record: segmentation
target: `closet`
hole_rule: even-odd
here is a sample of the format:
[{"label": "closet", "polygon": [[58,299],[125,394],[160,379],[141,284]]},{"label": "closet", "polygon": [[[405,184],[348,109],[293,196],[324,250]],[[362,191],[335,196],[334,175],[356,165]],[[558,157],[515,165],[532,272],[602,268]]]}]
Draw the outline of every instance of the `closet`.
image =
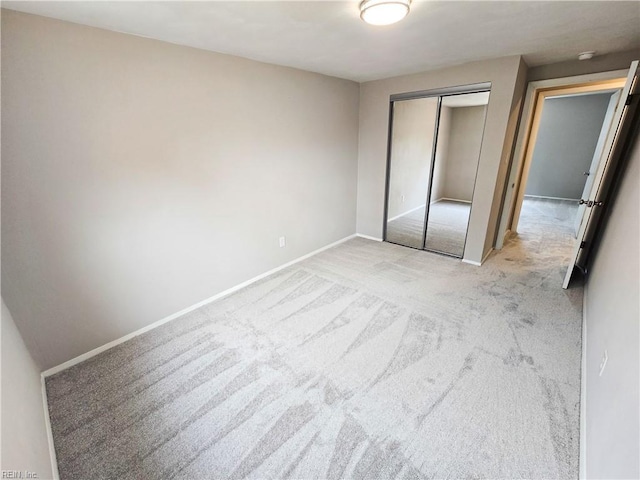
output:
[{"label": "closet", "polygon": [[465,91],[431,92],[397,95],[391,96],[384,235],[385,241],[413,248],[431,251],[459,258],[463,256],[470,216],[473,205],[473,196],[490,90],[486,86]]}]

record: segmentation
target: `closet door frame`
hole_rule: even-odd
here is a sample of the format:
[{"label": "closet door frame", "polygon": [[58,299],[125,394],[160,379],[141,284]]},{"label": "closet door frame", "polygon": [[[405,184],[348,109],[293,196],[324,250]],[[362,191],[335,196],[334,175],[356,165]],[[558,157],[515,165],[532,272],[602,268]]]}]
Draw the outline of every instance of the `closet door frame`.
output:
[{"label": "closet door frame", "polygon": [[428,180],[427,196],[425,204],[425,214],[423,226],[423,234],[421,250],[426,250],[426,245],[428,229],[429,212],[431,203],[430,201],[432,190],[434,174],[439,133],[440,129],[440,122],[442,102],[442,95],[439,95],[436,111],[434,134],[432,145],[432,152],[430,161],[429,182]]},{"label": "closet door frame", "polygon": [[[430,165],[429,179],[425,209],[425,216],[423,226],[423,235],[421,248],[407,246],[407,247],[422,250],[426,250],[426,241],[429,211],[429,207],[434,171],[437,142],[439,128],[442,97],[447,96],[482,92],[491,90],[491,82],[482,83],[411,92],[396,94],[391,95],[389,101],[389,115],[388,132],[384,206],[383,219],[383,241],[387,241],[387,231],[390,187],[391,161],[394,112],[394,102],[398,101],[437,97],[438,99],[434,132],[434,138]],[[447,255],[446,253],[438,252],[434,253],[440,253]]]}]

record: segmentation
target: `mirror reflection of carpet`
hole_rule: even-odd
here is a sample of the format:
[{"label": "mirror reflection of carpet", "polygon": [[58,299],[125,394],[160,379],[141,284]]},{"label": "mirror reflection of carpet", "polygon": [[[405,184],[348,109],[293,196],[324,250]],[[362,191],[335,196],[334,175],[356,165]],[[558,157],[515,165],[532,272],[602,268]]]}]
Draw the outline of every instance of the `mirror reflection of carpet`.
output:
[{"label": "mirror reflection of carpet", "polygon": [[[468,222],[471,208],[471,204],[447,200],[442,200],[431,204],[429,211],[429,225],[427,229],[427,240],[426,245],[427,249],[459,256],[463,254]],[[387,224],[387,241],[417,248],[422,248],[423,229],[425,213],[424,207],[397,218]]]}]

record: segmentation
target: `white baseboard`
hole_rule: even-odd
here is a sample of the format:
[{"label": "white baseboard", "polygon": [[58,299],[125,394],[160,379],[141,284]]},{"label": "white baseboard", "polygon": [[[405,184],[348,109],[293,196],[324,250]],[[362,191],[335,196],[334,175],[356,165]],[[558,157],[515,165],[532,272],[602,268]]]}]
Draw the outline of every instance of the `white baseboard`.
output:
[{"label": "white baseboard", "polygon": [[540,199],[559,200],[566,201],[577,202],[580,200],[578,199],[559,197],[544,196],[536,195],[529,195],[527,194],[523,196],[526,198],[536,198]]},{"label": "white baseboard", "polygon": [[164,324],[212,302],[224,297],[270,275],[340,244],[356,237],[356,233],[320,248],[250,279],[221,292],[200,302],[146,326],[133,332],[92,350],[42,372],[43,377],[47,377],[62,371],[97,355],[109,349],[135,337],[154,329]]},{"label": "white baseboard", "polygon": [[464,259],[460,260],[464,263],[470,264],[476,266],[481,266],[481,262],[474,261],[472,260],[462,258]]},{"label": "white baseboard", "polygon": [[461,262],[466,263],[476,266],[481,266],[486,260],[489,256],[494,250],[493,248],[489,248],[491,249],[485,255],[480,262],[463,258]]},{"label": "white baseboard", "polygon": [[49,413],[47,395],[46,391],[45,378],[44,374],[41,374],[41,383],[43,403],[44,413],[45,427],[47,435],[48,444],[51,464],[52,473],[54,480],[59,480],[59,473],[57,463],[57,459],[54,444]]},{"label": "white baseboard", "polygon": [[375,237],[367,235],[357,233],[356,236],[362,238],[379,242],[381,242],[384,240],[381,238]]},{"label": "white baseboard", "polygon": [[471,201],[453,198],[443,197],[437,201],[448,201],[462,203],[469,204],[473,203]]},{"label": "white baseboard", "polygon": [[422,208],[425,208],[426,204],[421,204],[423,205],[418,206],[403,213],[399,215],[393,217],[387,220],[389,222],[390,222],[399,218]]},{"label": "white baseboard", "polygon": [[581,368],[580,394],[579,433],[579,479],[583,480],[587,478],[587,460],[586,449],[587,440],[586,417],[586,399],[587,377],[587,362],[586,358],[587,350],[587,285],[585,284],[583,292],[583,310],[582,333]]}]

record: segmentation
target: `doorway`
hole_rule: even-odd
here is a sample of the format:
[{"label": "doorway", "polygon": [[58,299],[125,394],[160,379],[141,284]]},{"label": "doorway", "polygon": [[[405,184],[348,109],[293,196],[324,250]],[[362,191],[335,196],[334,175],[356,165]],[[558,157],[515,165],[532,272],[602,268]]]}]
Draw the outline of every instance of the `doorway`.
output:
[{"label": "doorway", "polygon": [[[579,201],[586,198],[593,185],[594,174],[598,166],[625,78],[597,86],[592,85],[587,89],[576,88],[547,90],[541,97],[534,116],[534,127],[531,133],[511,228],[513,232],[523,229],[521,213],[536,210],[547,214],[538,215],[535,221],[541,222],[540,229],[554,221],[570,230],[573,238],[577,237],[585,208]],[[532,216],[527,214],[526,219],[531,220]]]},{"label": "doorway", "polygon": [[534,151],[542,117],[543,106],[547,98],[567,96],[597,92],[611,94],[603,123],[589,168],[582,173],[587,177],[580,198],[574,207],[583,213],[574,217],[571,229],[573,244],[567,257],[569,266],[562,286],[567,289],[575,267],[584,271],[585,263],[604,206],[609,193],[609,186],[629,130],[630,121],[637,106],[637,92],[640,86],[637,80],[638,62],[634,60],[628,70],[533,82],[528,85],[522,116],[524,123],[519,131],[514,154],[514,159],[505,190],[501,220],[496,237],[496,248],[501,249],[507,236],[519,230],[519,220],[522,210]]},{"label": "doorway", "polygon": [[390,125],[384,231],[384,241],[459,258],[463,257],[472,205],[489,95],[489,86],[464,91],[424,93],[410,97],[392,98],[390,106]]},{"label": "doorway", "polygon": [[543,107],[546,96],[556,96],[594,92],[601,92],[621,88],[629,70],[620,70],[609,72],[531,82],[528,86],[521,116],[522,122],[519,128],[512,163],[506,185],[500,222],[496,234],[495,248],[499,250],[503,247],[505,240],[511,236],[518,233],[519,222],[537,135],[539,130]]},{"label": "doorway", "polygon": [[587,199],[593,185],[593,181],[620,94],[620,89],[610,88],[580,93],[550,93],[543,99],[539,122],[526,182],[522,184],[523,195],[517,229],[521,235],[535,232],[544,234],[551,245],[551,236],[557,252],[565,251],[568,256],[577,237],[584,213],[584,204],[579,203],[581,199]]}]

